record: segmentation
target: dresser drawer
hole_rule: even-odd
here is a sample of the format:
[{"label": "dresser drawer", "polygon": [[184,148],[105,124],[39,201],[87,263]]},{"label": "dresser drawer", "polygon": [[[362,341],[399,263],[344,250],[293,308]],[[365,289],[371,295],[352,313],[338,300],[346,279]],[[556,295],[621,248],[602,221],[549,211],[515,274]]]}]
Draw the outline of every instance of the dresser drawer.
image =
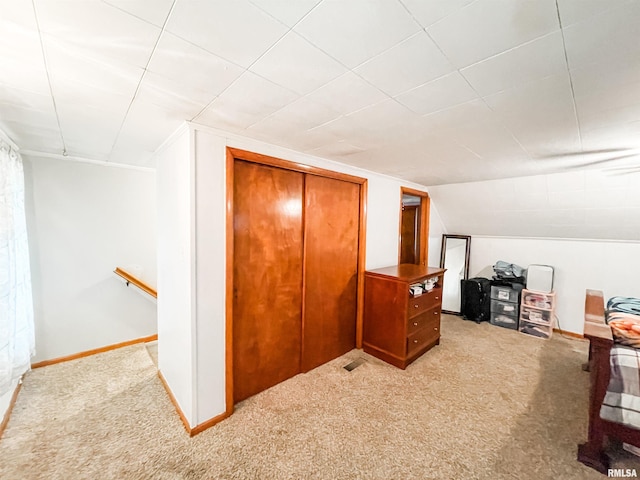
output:
[{"label": "dresser drawer", "polygon": [[440,320],[440,305],[437,306],[426,311],[407,320],[407,335],[410,335],[417,331],[430,325],[433,327],[439,326]]},{"label": "dresser drawer", "polygon": [[433,290],[416,297],[410,297],[408,303],[408,316],[409,318],[424,312],[436,306],[441,304],[442,292],[442,288],[434,288]]},{"label": "dresser drawer", "polygon": [[428,323],[425,327],[408,336],[407,339],[407,356],[410,356],[425,346],[435,341],[440,336],[440,325],[438,321],[434,321]]}]

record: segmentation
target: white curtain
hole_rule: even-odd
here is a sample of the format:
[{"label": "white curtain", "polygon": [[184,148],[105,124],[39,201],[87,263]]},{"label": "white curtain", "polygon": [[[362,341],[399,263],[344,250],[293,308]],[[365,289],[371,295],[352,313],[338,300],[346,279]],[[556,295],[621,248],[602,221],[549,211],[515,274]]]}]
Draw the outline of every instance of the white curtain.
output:
[{"label": "white curtain", "polygon": [[12,147],[0,139],[0,395],[6,393],[17,379],[30,368],[30,358],[35,352],[33,309],[24,199],[25,199],[23,166],[21,157]]}]

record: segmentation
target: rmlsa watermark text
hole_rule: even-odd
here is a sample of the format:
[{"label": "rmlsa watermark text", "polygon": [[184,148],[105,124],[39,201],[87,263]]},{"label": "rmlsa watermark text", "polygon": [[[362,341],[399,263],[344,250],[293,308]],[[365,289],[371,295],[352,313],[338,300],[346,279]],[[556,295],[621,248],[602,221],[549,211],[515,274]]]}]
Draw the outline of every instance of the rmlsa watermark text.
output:
[{"label": "rmlsa watermark text", "polygon": [[607,473],[608,477],[619,478],[637,478],[637,474],[636,469],[629,469],[619,468],[617,469],[608,469]]}]

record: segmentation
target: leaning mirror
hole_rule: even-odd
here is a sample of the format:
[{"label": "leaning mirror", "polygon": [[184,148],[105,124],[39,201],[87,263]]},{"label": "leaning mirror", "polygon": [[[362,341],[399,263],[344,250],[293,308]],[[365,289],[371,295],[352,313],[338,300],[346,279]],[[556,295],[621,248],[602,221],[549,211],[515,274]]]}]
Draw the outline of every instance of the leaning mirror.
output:
[{"label": "leaning mirror", "polygon": [[446,269],[444,276],[444,283],[442,303],[442,312],[460,315],[461,311],[461,280],[468,278],[469,270],[470,241],[472,237],[463,235],[453,235],[443,234],[442,239],[442,243],[440,267]]}]

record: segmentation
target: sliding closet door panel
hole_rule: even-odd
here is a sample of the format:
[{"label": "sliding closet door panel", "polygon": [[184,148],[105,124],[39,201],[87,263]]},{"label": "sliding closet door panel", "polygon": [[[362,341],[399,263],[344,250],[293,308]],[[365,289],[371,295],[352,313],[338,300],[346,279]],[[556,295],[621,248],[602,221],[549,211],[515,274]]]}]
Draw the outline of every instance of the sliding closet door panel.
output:
[{"label": "sliding closet door panel", "polygon": [[305,185],[305,258],[304,281],[305,288],[303,326],[302,371],[308,371],[355,348],[357,292],[357,272],[360,186],[353,183],[307,174]]},{"label": "sliding closet door panel", "polygon": [[236,160],[234,170],[234,292],[233,315],[233,354],[234,400],[238,402],[293,376],[300,372],[301,340],[303,229],[302,212],[304,176],[300,173]]}]

